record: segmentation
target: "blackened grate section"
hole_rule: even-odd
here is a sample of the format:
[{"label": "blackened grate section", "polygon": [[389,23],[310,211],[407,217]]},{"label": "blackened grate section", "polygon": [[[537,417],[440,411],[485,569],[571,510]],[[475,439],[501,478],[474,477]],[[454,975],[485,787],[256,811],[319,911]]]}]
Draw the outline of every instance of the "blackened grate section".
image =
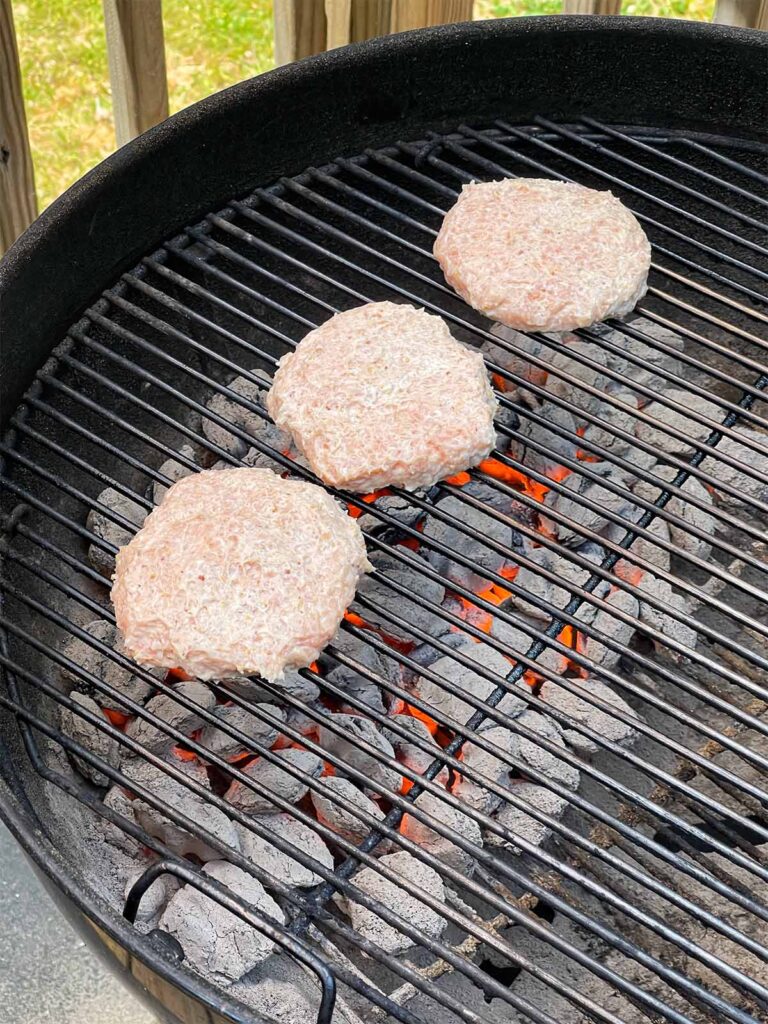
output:
[{"label": "blackened grate section", "polygon": [[[463,341],[496,346],[487,362],[501,393],[500,439],[513,446],[468,476],[486,490],[445,482],[426,495],[393,494],[453,532],[427,535],[375,502],[337,495],[373,520],[369,548],[452,592],[452,606],[415,593],[387,568],[375,570],[376,596],[360,595],[342,629],[380,655],[386,674],[337,648],[334,661],[437,721],[451,738],[422,775],[355,737],[351,744],[414,783],[397,794],[313,739],[216,683],[214,688],[380,797],[384,820],[353,810],[368,834],[361,843],[349,841],[275,792],[269,799],[334,845],[333,870],[284,843],[284,849],[323,879],[308,895],[280,882],[209,832],[205,842],[259,879],[290,913],[284,941],[323,961],[344,987],[343,1000],[367,999],[372,1020],[496,1020],[499,1005],[510,1020],[761,1021],[768,1010],[765,743],[766,525],[768,486],[764,283],[768,274],[762,152],[729,144],[595,123],[563,126],[542,119],[532,128],[499,123],[365,154],[255,192],[188,230],[123,278],[77,325],[39,374],[2,447],[10,519],[5,587],[2,706],[17,716],[34,770],[186,872],[174,851],[99,800],[92,788],[56,770],[38,744],[46,736],[194,833],[205,829],[59,731],[57,708],[67,707],[259,836],[264,827],[113,726],[72,702],[57,682],[62,667],[103,693],[107,684],[61,651],[67,634],[126,668],[131,662],[81,627],[93,616],[114,622],[102,578],[87,562],[88,544],[112,555],[116,548],[85,523],[91,509],[132,533],[133,521],[99,499],[106,486],[148,511],[147,486],[170,483],[159,467],[167,457],[199,469],[179,448],[188,441],[212,459],[238,464],[240,457],[201,428],[211,422],[295,474],[312,475],[232,419],[232,408],[263,419],[262,406],[228,386],[236,375],[254,384],[311,328],[336,311],[374,298],[413,302],[443,316]],[[617,322],[576,332],[582,346],[538,334],[529,345],[496,333],[446,287],[431,256],[432,238],[462,182],[511,174],[562,177],[614,191],[637,213],[655,246],[651,289],[640,305],[643,326]],[[392,880],[448,920],[451,931],[435,940],[354,884],[361,864]],[[445,766],[551,831],[554,849],[465,804],[436,779]],[[349,926],[330,901],[339,892],[363,904],[414,941],[424,960],[395,957]],[[568,805],[562,821],[463,761],[468,740]],[[397,605],[401,598],[512,660],[507,675],[480,666]],[[384,840],[435,868],[454,893],[444,904],[376,859]],[[477,731],[498,723],[582,775],[578,791]],[[413,658],[415,644],[427,643],[492,684],[490,696],[473,698]],[[406,810],[477,863],[471,877],[399,831]],[[134,714],[247,787],[248,775],[123,697]],[[511,693],[580,740],[565,748],[498,706]],[[319,672],[305,670],[329,702],[340,701],[397,734],[398,723]],[[502,606],[412,552],[415,545],[479,575],[511,596]],[[460,722],[421,699],[407,681],[419,675],[472,706],[471,718]],[[523,852],[473,842],[433,815],[442,806],[458,807],[484,831]],[[673,354],[681,367],[631,385],[634,406],[621,388],[650,355]],[[530,542],[510,549],[465,517],[473,508]],[[565,626],[621,656],[607,664],[566,641]],[[341,736],[345,730],[300,699],[280,694],[282,703]],[[604,717],[574,716],[572,705],[543,700],[547,684]],[[481,552],[494,552],[520,567],[514,578],[477,563]],[[487,628],[483,615],[528,637],[521,651]],[[632,748],[595,724],[607,719],[640,737]],[[617,607],[607,599],[616,590],[642,601],[648,615]],[[545,505],[554,528],[541,532],[542,488],[573,503]],[[564,414],[531,432],[539,408],[520,391]],[[563,583],[563,564],[535,556],[542,549],[585,572]],[[183,706],[188,700],[141,669],[136,674]],[[396,648],[359,620],[414,641]],[[608,630],[580,614],[586,606],[610,614]],[[662,436],[676,441],[663,455],[666,477],[654,462]],[[628,642],[615,624],[640,628],[643,643]],[[436,798],[429,814],[413,803],[425,789]],[[496,507],[494,496],[515,500],[513,515]],[[543,657],[554,652],[569,663],[564,673]],[[274,763],[274,750],[249,742],[249,748]],[[606,684],[623,699],[613,704],[594,683]],[[208,403],[217,394],[231,403],[218,413]],[[573,478],[603,489],[572,491]],[[314,792],[319,781],[289,769]],[[650,575],[669,589],[643,590]],[[603,549],[597,562],[586,553],[589,542]],[[626,473],[647,485],[628,491]]]}]

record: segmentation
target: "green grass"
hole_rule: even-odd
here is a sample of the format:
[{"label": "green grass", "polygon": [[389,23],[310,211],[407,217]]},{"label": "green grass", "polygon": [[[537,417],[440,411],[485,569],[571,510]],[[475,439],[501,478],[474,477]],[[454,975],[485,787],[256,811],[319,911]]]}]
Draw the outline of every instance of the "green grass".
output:
[{"label": "green grass", "polygon": [[[39,204],[41,209],[115,148],[101,0],[13,0],[13,4]],[[215,91],[273,67],[272,4],[267,0],[164,0],[164,21],[170,105],[172,113]],[[711,20],[715,0],[631,0],[623,3],[622,13]],[[504,3],[493,0],[476,0],[474,16],[484,18],[560,12],[562,0],[516,0]]]}]

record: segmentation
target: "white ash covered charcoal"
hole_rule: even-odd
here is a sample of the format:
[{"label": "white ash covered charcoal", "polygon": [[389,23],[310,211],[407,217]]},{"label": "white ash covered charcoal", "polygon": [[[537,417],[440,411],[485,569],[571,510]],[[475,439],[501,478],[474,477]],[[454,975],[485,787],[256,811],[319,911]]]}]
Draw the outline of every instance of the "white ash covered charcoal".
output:
[{"label": "white ash covered charcoal", "polygon": [[[119,768],[122,758],[122,748],[116,739],[102,731],[98,727],[75,711],[62,706],[59,715],[60,725],[63,733],[70,739],[84,747],[88,752],[100,758],[113,768]],[[74,755],[70,755],[73,762],[81,774],[98,786],[110,786],[111,779],[93,765],[81,758]],[[69,698],[79,707],[109,724],[101,707],[89,696],[73,691]]]},{"label": "white ash covered charcoal", "polygon": [[[239,837],[234,823],[217,807],[185,785],[151,765],[145,762],[134,773],[137,779],[152,795],[174,811],[190,820],[195,830],[200,829],[208,832],[225,845],[239,851]],[[139,798],[132,801],[132,808],[136,821],[152,836],[162,841],[180,856],[186,857],[191,854],[204,861],[219,857],[219,853],[200,836],[187,830],[146,801]],[[181,769],[197,784],[208,788],[207,775],[201,766],[192,764],[189,768],[180,764]],[[130,774],[126,765],[126,775]]]},{"label": "white ash covered charcoal", "polygon": [[[158,876],[145,891],[140,901],[136,917],[136,925],[141,926],[154,926],[170,900],[183,884],[178,878],[168,873]],[[133,886],[144,873],[149,865],[138,868],[129,875],[124,892],[125,899],[127,898]]]},{"label": "white ash covered charcoal", "polygon": [[[349,679],[345,684],[344,688],[349,697],[365,705],[373,712],[380,714],[386,714],[386,706],[384,702],[384,696],[381,688],[360,676],[356,679]],[[340,709],[346,714],[358,715],[363,713],[359,707],[352,703],[343,701]]]},{"label": "white ash covered charcoal", "polygon": [[[264,444],[287,457],[293,463],[297,463],[306,468],[307,464],[292,444],[289,437],[282,431],[269,421],[259,418],[259,424],[248,430],[255,437]],[[241,458],[242,465],[252,468],[267,468],[280,475],[290,474],[290,468],[280,461],[256,447],[250,447]],[[258,426],[259,433],[253,433]]]},{"label": "white ash covered charcoal", "polygon": [[[199,741],[202,746],[222,758],[232,760],[248,752],[256,752],[254,744],[269,748],[277,739],[280,733],[277,727],[258,717],[245,708],[235,705],[217,705],[212,708],[213,715],[224,724],[243,733],[254,742],[249,745],[210,723],[205,725],[200,734]],[[267,714],[281,722],[285,722],[286,714],[282,708],[265,704],[264,709]],[[258,711],[260,706],[256,705],[254,710]]]},{"label": "white ash covered charcoal", "polygon": [[321,759],[311,752],[294,748],[274,752],[277,764],[262,757],[251,762],[243,771],[249,778],[254,788],[250,788],[238,780],[233,781],[225,794],[225,799],[240,810],[249,814],[276,814],[282,810],[269,796],[276,796],[294,805],[305,796],[309,788],[306,782],[280,767],[283,763],[312,778],[319,778],[324,767]]},{"label": "white ash covered charcoal", "polygon": [[[450,839],[438,833],[426,823],[417,819],[411,814],[407,814],[401,827],[402,833],[447,865],[468,875],[474,870],[475,862],[471,850],[465,850]],[[426,791],[418,796],[415,803],[418,808],[454,833],[474,846],[482,849],[483,843],[480,827],[476,820],[430,792]]]},{"label": "white ash covered charcoal", "polygon": [[377,820],[383,820],[384,813],[379,806],[350,781],[336,776],[326,776],[321,781],[321,785],[328,795],[321,791],[311,790],[311,799],[320,821],[341,836],[356,844],[362,842],[374,827],[354,815],[350,808],[363,812]]},{"label": "white ash covered charcoal", "polygon": [[[441,749],[425,723],[412,715],[401,714],[393,717],[393,722],[406,729],[423,743],[428,745],[429,749],[425,750],[414,742],[390,730],[385,733],[393,745],[398,760],[408,768],[422,775],[429,767],[440,753]],[[444,786],[448,785],[449,775],[449,769],[444,766],[437,775],[434,781]]]},{"label": "white ash covered charcoal", "polygon": [[[695,649],[698,642],[698,635],[692,615],[694,608],[693,603],[683,595],[674,590],[668,582],[646,572],[636,585],[641,594],[645,593],[658,600],[662,606],[661,610],[640,598],[640,621],[663,633],[667,637],[688,648]],[[668,652],[676,659],[686,656],[676,651]]]},{"label": "white ash covered charcoal", "polygon": [[[288,885],[304,888],[314,886],[322,881],[322,877],[270,842],[268,838],[263,838],[244,826],[238,825],[241,852],[249,860],[269,873],[273,878]],[[282,839],[292,847],[310,857],[331,871],[334,865],[333,858],[322,837],[301,821],[288,814],[279,814],[258,816],[258,823],[269,830],[270,834]]]},{"label": "white ash covered charcoal", "polygon": [[[396,520],[398,525],[410,527],[415,526],[424,513],[420,507],[410,502],[404,497],[393,494],[384,494],[374,500],[371,505]],[[358,519],[358,524],[364,532],[393,525],[386,520],[383,520],[371,513],[363,513]],[[415,492],[422,497],[424,492]]]},{"label": "white ash covered charcoal", "polygon": [[[490,333],[500,340],[498,345],[490,341],[484,341],[480,349],[485,358],[508,372],[521,376],[528,382],[538,385],[543,384],[547,376],[547,371],[531,363],[529,356],[537,357],[551,362],[555,350],[539,340],[532,338],[501,323],[495,323],[492,327]],[[503,390],[508,392],[516,390],[518,386],[515,382],[506,381]]]},{"label": "white ash covered charcoal", "polygon": [[[668,547],[663,546],[665,542],[671,543],[670,531],[665,519],[656,516],[645,530],[652,535],[650,539],[640,534],[635,537],[630,548],[631,553],[643,558],[661,570],[670,570],[670,552]],[[634,585],[645,570],[626,558],[621,558],[613,570],[618,577]],[[606,538],[618,544],[622,541],[628,529],[615,524],[605,532]]]},{"label": "white ash covered charcoal", "polygon": [[[184,885],[172,898],[160,921],[160,928],[175,937],[183,948],[186,962],[200,974],[218,984],[226,986],[237,980],[272,953],[275,947],[271,939],[190,885]],[[267,916],[282,926],[286,918],[280,908],[257,880],[236,866],[220,860],[207,863],[202,871],[224,885],[254,910],[259,917]]]},{"label": "white ash covered charcoal", "polygon": [[[145,706],[147,711],[175,729],[188,736],[205,724],[204,720],[194,708],[187,708],[166,693],[161,693],[151,699]],[[136,716],[126,727],[126,733],[150,751],[158,752],[170,746],[176,745],[177,741],[149,721]],[[207,685],[195,680],[180,683],[173,687],[174,692],[186,698],[203,710],[210,711],[215,707],[215,696]]]},{"label": "white ash covered charcoal", "polygon": [[[159,466],[158,472],[169,479],[172,484],[184,477],[191,475],[195,471],[176,459],[169,458]],[[150,488],[150,496],[155,506],[161,504],[170,486],[155,479]],[[179,454],[189,461],[197,462],[194,449],[188,444],[184,444],[179,449]]]},{"label": "white ash covered charcoal", "polygon": [[[447,622],[446,627],[450,630],[438,638],[441,645],[440,649],[432,644],[424,643],[415,648],[409,656],[411,661],[424,668],[430,667],[434,662],[447,655],[442,647],[446,647],[450,650],[457,650],[465,646],[469,642],[466,634],[457,630],[451,630]],[[404,668],[404,677],[410,685],[419,677],[414,669],[409,666]],[[456,603],[447,599],[442,606],[455,614],[460,610],[460,606]],[[451,606],[455,603],[456,607]]]},{"label": "white ash covered charcoal", "polygon": [[[491,636],[504,644],[507,649],[504,653],[506,657],[513,658],[517,655],[525,655],[533,642],[537,639],[516,626],[501,619],[498,615],[494,615],[491,627]],[[562,673],[566,667],[566,656],[551,647],[547,647],[536,659],[537,665],[558,673]],[[545,628],[545,623],[541,620],[530,619],[518,613],[517,617],[525,623],[530,622],[531,627],[541,631]],[[505,610],[515,611],[514,606],[509,601],[510,608],[501,607]]]},{"label": "white ash covered charcoal", "polygon": [[[550,373],[545,384],[546,390],[581,409],[593,413],[598,412],[601,405],[601,397],[590,393],[581,388],[585,384],[603,393],[610,388],[610,379],[600,368],[606,363],[604,350],[597,344],[578,338],[556,352],[551,362],[553,369],[563,373],[562,377]],[[578,361],[576,354],[591,359],[597,366],[590,366]]]},{"label": "white ash covered charcoal", "polygon": [[[459,691],[485,702],[510,671],[510,665],[506,658],[489,645],[468,641],[460,648],[461,654],[495,676],[494,680],[488,679],[450,656],[443,656],[431,666],[431,671]],[[432,680],[422,676],[416,681],[416,692],[423,701],[435,710],[435,718],[439,720],[446,718],[453,719],[463,725],[470,719],[477,709],[455,694]],[[514,716],[524,709],[525,703],[513,693],[506,694],[497,706],[506,714]]]},{"label": "white ash covered charcoal", "polygon": [[[141,844],[117,825],[103,818],[101,824],[105,841],[123,852],[129,857],[136,858],[140,856],[142,849]],[[120,785],[112,785],[102,799],[103,804],[116,813],[128,819],[130,823],[135,823],[132,801]]]},{"label": "white ash covered charcoal", "polygon": [[311,703],[319,697],[320,691],[316,683],[300,674],[298,670],[286,669],[283,678],[271,681],[268,688],[263,685],[258,677],[232,676],[219,680],[221,686],[245,700],[258,704],[280,704],[282,692],[298,700]]},{"label": "white ash covered charcoal", "polygon": [[[528,558],[542,568],[556,574],[563,582],[562,587],[525,565],[521,565],[514,583],[526,592],[558,610],[562,610],[571,600],[573,592],[564,588],[569,584],[582,589],[589,579],[592,572],[557,552],[542,546],[527,553]],[[552,611],[543,609],[515,593],[509,600],[526,616],[546,624],[552,619]],[[604,550],[600,544],[584,544],[578,550],[579,554],[597,565],[602,561]],[[579,617],[587,623],[593,619],[597,610],[594,605],[585,600],[579,610]],[[601,580],[593,592],[596,597],[603,597],[608,593],[610,586],[606,580]]]},{"label": "white ash covered charcoal", "polygon": [[584,444],[583,449],[592,457],[600,457],[600,453],[592,451],[590,444],[605,448],[615,456],[628,458],[637,468],[654,463],[656,456],[645,452],[630,441],[618,433],[622,431],[634,437],[638,420],[634,413],[638,406],[637,396],[628,388],[613,382],[607,394],[622,404],[617,406],[608,401],[603,403],[597,413],[597,422],[585,420],[582,427]]},{"label": "white ash covered charcoal", "polygon": [[[393,881],[384,877],[375,868],[365,867],[354,876],[352,881],[360,890],[398,915],[415,928],[432,938],[440,938],[447,925],[447,920],[414,895]],[[390,954],[400,954],[415,945],[414,941],[399,929],[387,923],[373,911],[351,900],[344,900],[354,930]],[[443,882],[439,874],[431,867],[404,850],[381,857],[379,863],[397,873],[405,883],[423,890],[435,899],[444,902],[445,894]]]},{"label": "white ash covered charcoal", "polygon": [[[609,366],[613,367],[620,360],[621,371],[624,377],[652,390],[663,391],[673,385],[666,375],[684,375],[683,363],[674,355],[659,349],[625,331],[598,324],[590,328],[590,334],[597,334],[611,343],[621,347],[626,354],[639,358],[639,363],[607,351],[605,357]],[[643,317],[637,317],[628,322],[627,326],[652,338],[679,352],[684,349],[684,339],[679,335]],[[646,397],[638,395],[643,403],[647,401]]]},{"label": "white ash covered charcoal", "polygon": [[519,413],[514,406],[500,403],[494,420],[496,427],[495,445],[497,450],[503,454],[507,452],[512,441],[508,431],[515,431],[519,430],[521,422],[521,418]]},{"label": "white ash covered charcoal", "polygon": [[[566,459],[575,460],[580,446],[580,440],[576,433],[577,423],[573,416],[568,410],[549,401],[545,401],[531,414],[521,416],[520,432],[534,444],[528,444],[524,441],[513,440],[510,445],[510,451],[514,458],[530,469],[551,477],[561,467]],[[567,432],[564,436],[552,429],[552,423]],[[540,451],[533,445],[538,444],[545,448],[545,452]]]},{"label": "white ash covered charcoal", "polygon": [[[150,684],[121,665],[108,654],[93,647],[86,641],[71,635],[62,647],[62,654],[86,671],[95,676],[134,702],[143,704],[153,690]],[[62,668],[62,676],[80,692],[85,693],[106,709],[132,714],[129,708],[116,697],[109,696],[74,673]],[[119,654],[129,658],[124,648],[120,634],[112,623],[99,619],[86,624],[83,628],[91,636],[100,641]],[[154,670],[145,670],[154,675],[159,673]]]},{"label": "white ash covered charcoal", "polygon": [[[397,770],[381,762],[372,754],[362,749],[345,737],[349,736],[368,744],[384,756],[394,759],[395,755],[392,745],[377,728],[372,721],[359,715],[341,714],[331,714],[326,719],[342,730],[340,735],[334,732],[324,724],[320,725],[319,743],[328,752],[342,759],[350,766],[365,774],[367,778],[379,783],[391,792],[398,793],[401,787],[402,777]],[[379,795],[377,790],[372,790],[372,795]]]},{"label": "white ash covered charcoal", "polygon": [[[591,625],[601,635],[607,637],[624,646],[629,645],[638,628],[636,624],[623,621],[613,617],[608,610],[600,608]],[[596,664],[605,668],[614,668],[620,660],[621,653],[602,644],[599,639],[583,634],[585,646],[585,655]],[[637,620],[639,616],[639,602],[633,594],[617,587],[609,593],[605,600],[610,606]]]},{"label": "white ash covered charcoal", "polygon": [[[713,537],[718,527],[718,521],[706,510],[674,495],[667,504],[664,509],[673,516],[682,518],[685,527],[670,521],[668,527],[670,538],[675,547],[704,559],[708,559],[712,547],[711,543],[688,532],[685,526],[692,526]],[[681,487],[684,494],[689,494],[707,506],[712,506],[712,499],[709,493],[696,477],[689,477]],[[638,481],[634,488],[634,493],[652,503],[656,501],[662,491],[660,487],[644,481]],[[653,471],[655,476],[666,482],[670,482],[678,475],[678,468],[667,465],[657,465]]]},{"label": "white ash covered charcoal", "polygon": [[[491,782],[503,787],[507,785],[512,767],[490,752],[471,742],[466,742],[462,750],[461,759],[463,765],[485,777]],[[458,777],[452,791],[454,796],[470,806],[487,814],[493,814],[503,800],[500,796],[487,788],[485,784],[456,773]],[[504,753],[514,753],[516,736],[503,726],[493,726],[480,731],[481,737],[498,748]]]},{"label": "white ash covered charcoal", "polygon": [[[290,440],[267,419],[223,393],[217,392],[205,403],[208,410],[248,434],[261,440],[264,435],[274,433],[279,443],[275,445],[280,451],[290,447]],[[242,459],[250,447],[247,442],[213,420],[203,415],[202,430],[207,439],[238,459]],[[251,403],[264,408],[265,388],[243,376],[236,376],[227,386],[229,391]],[[251,369],[251,374],[258,377],[266,384],[269,379],[259,369]],[[271,442],[264,437],[267,443]]]},{"label": "white ash covered charcoal", "polygon": [[286,728],[307,737],[317,738],[319,730],[319,722],[324,715],[328,714],[328,709],[319,701],[314,701],[301,708],[287,707]]},{"label": "white ash covered charcoal", "polygon": [[[350,658],[372,673],[378,678],[398,684],[402,681],[399,663],[393,659],[382,654],[372,646],[354,635],[344,630],[339,630],[323,656],[329,667],[324,674],[328,681],[341,688],[379,713],[386,713],[385,695],[380,687],[361,672],[335,660],[333,653],[337,652]],[[347,709],[353,714],[356,710],[350,704]]]},{"label": "white ash covered charcoal", "polygon": [[[721,481],[736,489],[738,494],[768,504],[768,456],[744,445],[741,441],[728,437],[723,437],[715,450],[739,461],[758,473],[757,478],[750,476],[738,469],[712,458],[706,458],[700,467],[715,476]],[[756,514],[737,497],[715,489],[715,500],[718,506],[730,511],[739,511],[746,508],[749,515]],[[764,447],[768,442],[767,435],[747,428],[739,428],[737,434]]]},{"label": "white ash covered charcoal", "polygon": [[[126,761],[122,768],[122,772],[128,780],[127,785],[133,784],[144,787],[153,793],[158,786],[165,785],[166,780],[172,778],[164,770],[142,757],[136,757]],[[191,760],[172,759],[173,767],[192,783],[208,791],[210,787],[207,770],[197,759]]]},{"label": "white ash covered charcoal", "polygon": [[[690,455],[697,444],[701,443],[710,433],[713,428],[690,417],[691,412],[706,416],[718,423],[723,419],[726,411],[696,393],[675,389],[667,389],[664,393],[664,398],[673,404],[670,406],[657,401],[649,403],[643,411],[658,422],[658,426],[645,422],[639,422],[636,429],[636,435],[660,453],[675,453],[681,455]],[[684,441],[665,432],[664,427],[671,427],[683,433]]]},{"label": "white ash covered charcoal", "polygon": [[[359,595],[369,598],[404,622],[404,626],[392,621],[368,607],[361,608],[361,617],[368,623],[379,628],[385,633],[399,640],[413,640],[408,627],[410,623],[436,637],[446,630],[444,621],[428,609],[414,603],[397,591],[380,582],[369,575],[361,576],[357,589]],[[411,592],[438,606],[442,603],[445,593],[443,586],[420,572],[418,567],[421,559],[414,555],[414,564],[402,562],[390,555],[375,553],[371,558],[374,568]]]},{"label": "white ash covered charcoal", "polygon": [[[428,549],[427,558],[435,569],[454,583],[474,591],[480,590],[489,584],[483,572],[498,573],[513,556],[514,550],[522,546],[522,537],[511,525],[501,522],[484,512],[452,495],[448,495],[440,501],[437,507],[460,524],[460,528],[433,515],[427,517],[423,532],[424,536],[447,547],[452,551],[470,560],[479,567],[479,573],[435,549]],[[462,527],[476,531],[482,539],[478,540],[464,532]],[[485,543],[487,539],[502,547],[503,554]]]},{"label": "white ash covered charcoal", "polygon": [[493,486],[483,480],[471,479],[462,489],[462,493],[473,497],[488,506],[529,526],[534,526],[536,522],[536,513],[515,498],[514,493],[508,493],[509,488],[505,489],[506,485],[502,483],[497,486]]},{"label": "white ash covered charcoal", "polygon": [[[607,511],[627,520],[628,524],[638,518],[640,513],[639,507],[632,503],[628,480],[612,463],[588,463],[589,471],[621,489],[620,494],[580,473],[572,473],[563,481],[564,493],[551,489],[544,498],[545,505],[575,523],[575,527],[542,517],[542,522],[550,528],[562,542],[572,546],[581,542],[582,536],[577,527],[583,527],[587,531],[600,533],[613,521],[603,514]],[[590,508],[584,503],[584,499],[598,505],[597,509]]]},{"label": "white ash covered charcoal", "polygon": [[[94,508],[87,514],[86,527],[99,538],[119,548],[129,543],[135,532],[119,524],[99,509]],[[148,512],[145,508],[109,486],[98,495],[98,502],[135,525],[137,531],[142,526]],[[88,550],[88,559],[94,569],[110,580],[115,570],[115,556],[95,544],[90,544]]]},{"label": "white ash covered charcoal", "polygon": [[[514,841],[514,837],[518,836],[535,846],[541,846],[552,834],[552,828],[539,821],[518,807],[505,802],[496,814],[496,822],[510,833],[510,837],[502,836],[488,830],[485,836],[486,844],[493,846],[501,846],[515,853],[521,852],[520,848]],[[512,784],[510,792],[536,809],[556,819],[561,817],[568,805],[566,800],[557,794],[546,788],[527,781],[519,781]]]},{"label": "white ash covered charcoal", "polygon": [[[642,315],[631,315],[625,319],[627,326],[649,336],[653,340],[661,342],[678,352],[683,352],[685,347],[685,340],[683,336],[672,330]],[[672,357],[666,353],[646,343],[622,333],[623,345],[627,350],[640,355],[650,363],[656,364]]]},{"label": "white ash covered charcoal", "polygon": [[[543,684],[539,693],[540,699],[596,733],[608,741],[623,746],[630,746],[636,741],[637,733],[632,726],[597,707],[559,685],[547,680]],[[582,688],[592,696],[615,707],[626,715],[637,718],[637,713],[611,688],[593,677],[582,683]],[[595,753],[599,748],[591,738],[574,729],[570,729],[562,722],[562,737],[568,745],[583,753]]]},{"label": "white ash covered charcoal", "polygon": [[[514,734],[510,742],[510,752],[531,768],[573,791],[577,791],[580,781],[580,774],[578,770],[546,749],[534,740],[519,734]],[[541,736],[550,743],[565,749],[565,744],[560,727],[554,720],[529,708],[519,717],[518,722],[527,729]]]}]

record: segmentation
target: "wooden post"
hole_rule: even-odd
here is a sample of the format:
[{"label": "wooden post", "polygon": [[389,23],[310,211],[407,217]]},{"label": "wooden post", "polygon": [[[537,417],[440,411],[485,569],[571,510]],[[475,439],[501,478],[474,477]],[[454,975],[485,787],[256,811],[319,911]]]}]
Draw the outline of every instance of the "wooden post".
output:
[{"label": "wooden post", "polygon": [[619,15],[621,12],[621,0],[564,0],[563,7],[563,13],[570,14],[587,14],[610,15]]},{"label": "wooden post", "polygon": [[0,255],[8,249],[13,242],[37,216],[37,208],[33,170],[21,84],[21,75],[10,0],[0,0]]},{"label": "wooden post", "polygon": [[169,116],[161,0],[103,0],[108,59],[117,147],[122,145]]},{"label": "wooden post", "polygon": [[429,26],[472,20],[473,0],[392,0],[391,31],[396,32]]},{"label": "wooden post", "polygon": [[717,0],[713,21],[717,23],[730,25],[768,30],[768,0]]},{"label": "wooden post", "polygon": [[275,64],[279,66],[322,51],[326,49],[326,15],[323,0],[274,0],[274,50]]},{"label": "wooden post", "polygon": [[390,30],[392,0],[352,0],[351,4],[350,27],[350,41],[355,42],[389,34]]},{"label": "wooden post", "polygon": [[327,26],[326,37],[326,49],[331,49],[348,44],[350,40],[351,14],[352,0],[325,0],[325,10]]}]

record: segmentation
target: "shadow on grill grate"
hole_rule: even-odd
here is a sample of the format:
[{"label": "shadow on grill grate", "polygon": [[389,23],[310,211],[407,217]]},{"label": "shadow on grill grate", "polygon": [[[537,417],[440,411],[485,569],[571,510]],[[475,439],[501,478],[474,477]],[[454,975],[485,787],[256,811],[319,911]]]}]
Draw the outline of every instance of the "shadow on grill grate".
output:
[{"label": "shadow on grill grate", "polygon": [[[233,202],[144,261],[88,311],[39,374],[2,447],[8,508],[1,662],[8,682],[0,703],[18,718],[50,834],[76,854],[85,883],[148,933],[169,932],[192,969],[268,1019],[362,1021],[760,1021],[768,1013],[765,712],[768,456],[763,296],[766,183],[752,151],[591,121],[567,128],[542,119],[529,129],[499,123],[345,159]],[[208,684],[138,668],[118,643],[106,585],[115,555],[175,479],[204,467],[248,464],[313,478],[263,409],[275,362],[335,311],[377,298],[411,302],[444,316],[458,338],[482,349],[500,399],[497,448],[479,467],[425,491],[337,496],[361,522],[375,567],[320,662],[275,684],[241,677]],[[655,245],[650,292],[631,317],[565,335],[524,335],[482,320],[445,286],[430,252],[434,234],[463,182],[520,173],[567,178],[616,192],[637,214]]]}]

